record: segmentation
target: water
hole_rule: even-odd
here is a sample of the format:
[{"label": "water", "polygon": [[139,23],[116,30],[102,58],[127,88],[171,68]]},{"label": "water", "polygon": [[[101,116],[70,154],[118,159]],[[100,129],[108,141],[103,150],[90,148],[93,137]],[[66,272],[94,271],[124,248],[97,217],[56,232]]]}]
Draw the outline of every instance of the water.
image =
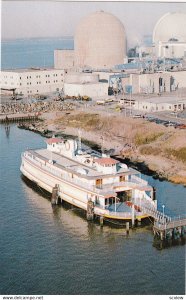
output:
[{"label": "water", "polygon": [[[6,135],[4,126],[0,126],[0,186],[1,196],[0,207],[1,211],[0,220],[1,229],[0,234],[1,245],[0,254],[0,294],[127,294],[169,294],[185,294],[185,250],[184,246],[176,246],[159,251],[153,245],[153,235],[150,227],[134,229],[129,237],[125,237],[123,228],[101,227],[95,223],[88,223],[79,210],[61,207],[52,208],[49,200],[43,191],[39,193],[23,181],[19,169],[21,161],[21,152],[29,148],[39,148],[45,146],[43,138],[31,132],[18,129],[15,125],[11,125],[10,136]],[[73,48],[73,39],[60,38],[62,39],[34,39],[7,41],[2,42],[2,69],[10,69],[36,66],[53,66],[53,48]],[[185,209],[186,189],[182,186],[156,180],[148,176],[144,176],[150,183],[156,187],[160,210],[165,204],[165,213],[181,215]]]},{"label": "water", "polygon": [[[174,246],[160,251],[153,247],[153,235],[150,227],[134,229],[129,237],[125,237],[123,228],[101,227],[95,223],[88,223],[78,210],[61,207],[52,208],[49,200],[43,192],[39,193],[23,181],[19,169],[21,161],[21,152],[29,148],[37,148],[45,146],[43,138],[31,132],[18,129],[15,125],[11,125],[9,137],[6,135],[5,128],[1,124],[0,129],[0,161],[1,179],[0,183],[1,197],[1,237],[0,265],[1,281],[0,290],[1,294],[127,294],[150,294],[161,295],[184,294],[185,272],[185,246]],[[156,186],[160,206],[165,203],[166,209],[178,214],[184,212],[186,190],[183,186],[155,180],[148,176],[150,183]]]},{"label": "water", "polygon": [[73,49],[73,38],[67,37],[62,37],[60,38],[48,38],[50,39],[45,38],[39,39],[40,38],[29,39],[5,40],[1,42],[1,68],[4,69],[27,68],[34,67],[54,67],[54,49]]}]

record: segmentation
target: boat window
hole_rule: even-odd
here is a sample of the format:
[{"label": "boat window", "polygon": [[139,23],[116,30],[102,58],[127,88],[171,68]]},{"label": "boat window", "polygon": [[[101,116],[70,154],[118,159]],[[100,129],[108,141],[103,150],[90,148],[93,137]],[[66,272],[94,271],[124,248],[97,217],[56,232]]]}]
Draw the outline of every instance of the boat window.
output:
[{"label": "boat window", "polygon": [[96,187],[101,187],[102,185],[102,179],[96,179]]},{"label": "boat window", "polygon": [[125,176],[120,176],[120,182],[125,181]]}]

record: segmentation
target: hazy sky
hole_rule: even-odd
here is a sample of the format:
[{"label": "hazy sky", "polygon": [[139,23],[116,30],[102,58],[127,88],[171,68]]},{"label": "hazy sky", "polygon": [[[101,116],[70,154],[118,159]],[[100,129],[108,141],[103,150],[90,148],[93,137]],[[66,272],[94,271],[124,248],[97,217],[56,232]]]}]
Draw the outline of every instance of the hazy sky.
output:
[{"label": "hazy sky", "polygon": [[186,11],[186,2],[180,3],[173,2],[169,3],[147,2],[92,2],[88,2],[38,1],[2,1],[2,29],[1,33],[3,39],[33,37],[52,37],[74,35],[75,29],[81,18],[92,12],[103,10],[111,13],[118,17],[125,26],[126,33],[129,46],[135,44],[139,43],[144,35],[151,35],[154,27],[159,18],[164,14],[168,12],[181,11]]}]

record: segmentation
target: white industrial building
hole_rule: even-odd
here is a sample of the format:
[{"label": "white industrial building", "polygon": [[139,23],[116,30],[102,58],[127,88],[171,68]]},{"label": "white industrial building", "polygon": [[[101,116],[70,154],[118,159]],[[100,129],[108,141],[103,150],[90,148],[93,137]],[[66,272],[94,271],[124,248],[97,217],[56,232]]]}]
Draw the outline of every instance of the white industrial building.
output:
[{"label": "white industrial building", "polygon": [[151,113],[163,111],[169,111],[176,112],[184,110],[186,107],[186,99],[180,99],[177,97],[160,97],[156,98],[152,97],[154,98],[142,99],[135,99],[134,103],[133,108],[137,110],[146,112]]},{"label": "white industrial building", "polygon": [[108,83],[100,82],[99,79],[99,75],[94,73],[84,73],[72,72],[65,75],[64,91],[65,95],[72,96],[88,96],[92,98],[97,97],[107,96],[108,94]]},{"label": "white industrial building", "polygon": [[137,74],[130,74],[129,77],[123,78],[122,79],[122,83],[124,93],[126,91],[126,87],[131,86],[131,92],[134,94],[155,94],[174,91],[179,88],[185,88],[186,86],[186,71],[176,71],[172,72],[159,72],[155,73]]},{"label": "white industrial building", "polygon": [[0,75],[0,79],[1,93],[6,94],[19,94],[23,95],[44,94],[62,90],[64,85],[64,70],[33,68],[28,69],[24,69],[8,70],[1,71]]},{"label": "white industrial building", "polygon": [[178,12],[176,13],[168,13],[162,16],[158,21],[155,26],[153,33],[153,41],[155,48],[155,54],[157,57],[172,58],[177,58],[186,57],[186,13],[182,12]]}]

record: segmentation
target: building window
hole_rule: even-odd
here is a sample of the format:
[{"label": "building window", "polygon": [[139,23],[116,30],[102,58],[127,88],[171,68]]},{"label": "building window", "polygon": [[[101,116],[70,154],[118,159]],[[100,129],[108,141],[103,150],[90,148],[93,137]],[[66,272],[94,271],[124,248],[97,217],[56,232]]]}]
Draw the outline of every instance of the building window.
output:
[{"label": "building window", "polygon": [[21,76],[20,79],[21,81]]},{"label": "building window", "polygon": [[22,85],[20,82],[20,87]]},{"label": "building window", "polygon": [[171,110],[171,106],[169,106],[170,111]]}]

